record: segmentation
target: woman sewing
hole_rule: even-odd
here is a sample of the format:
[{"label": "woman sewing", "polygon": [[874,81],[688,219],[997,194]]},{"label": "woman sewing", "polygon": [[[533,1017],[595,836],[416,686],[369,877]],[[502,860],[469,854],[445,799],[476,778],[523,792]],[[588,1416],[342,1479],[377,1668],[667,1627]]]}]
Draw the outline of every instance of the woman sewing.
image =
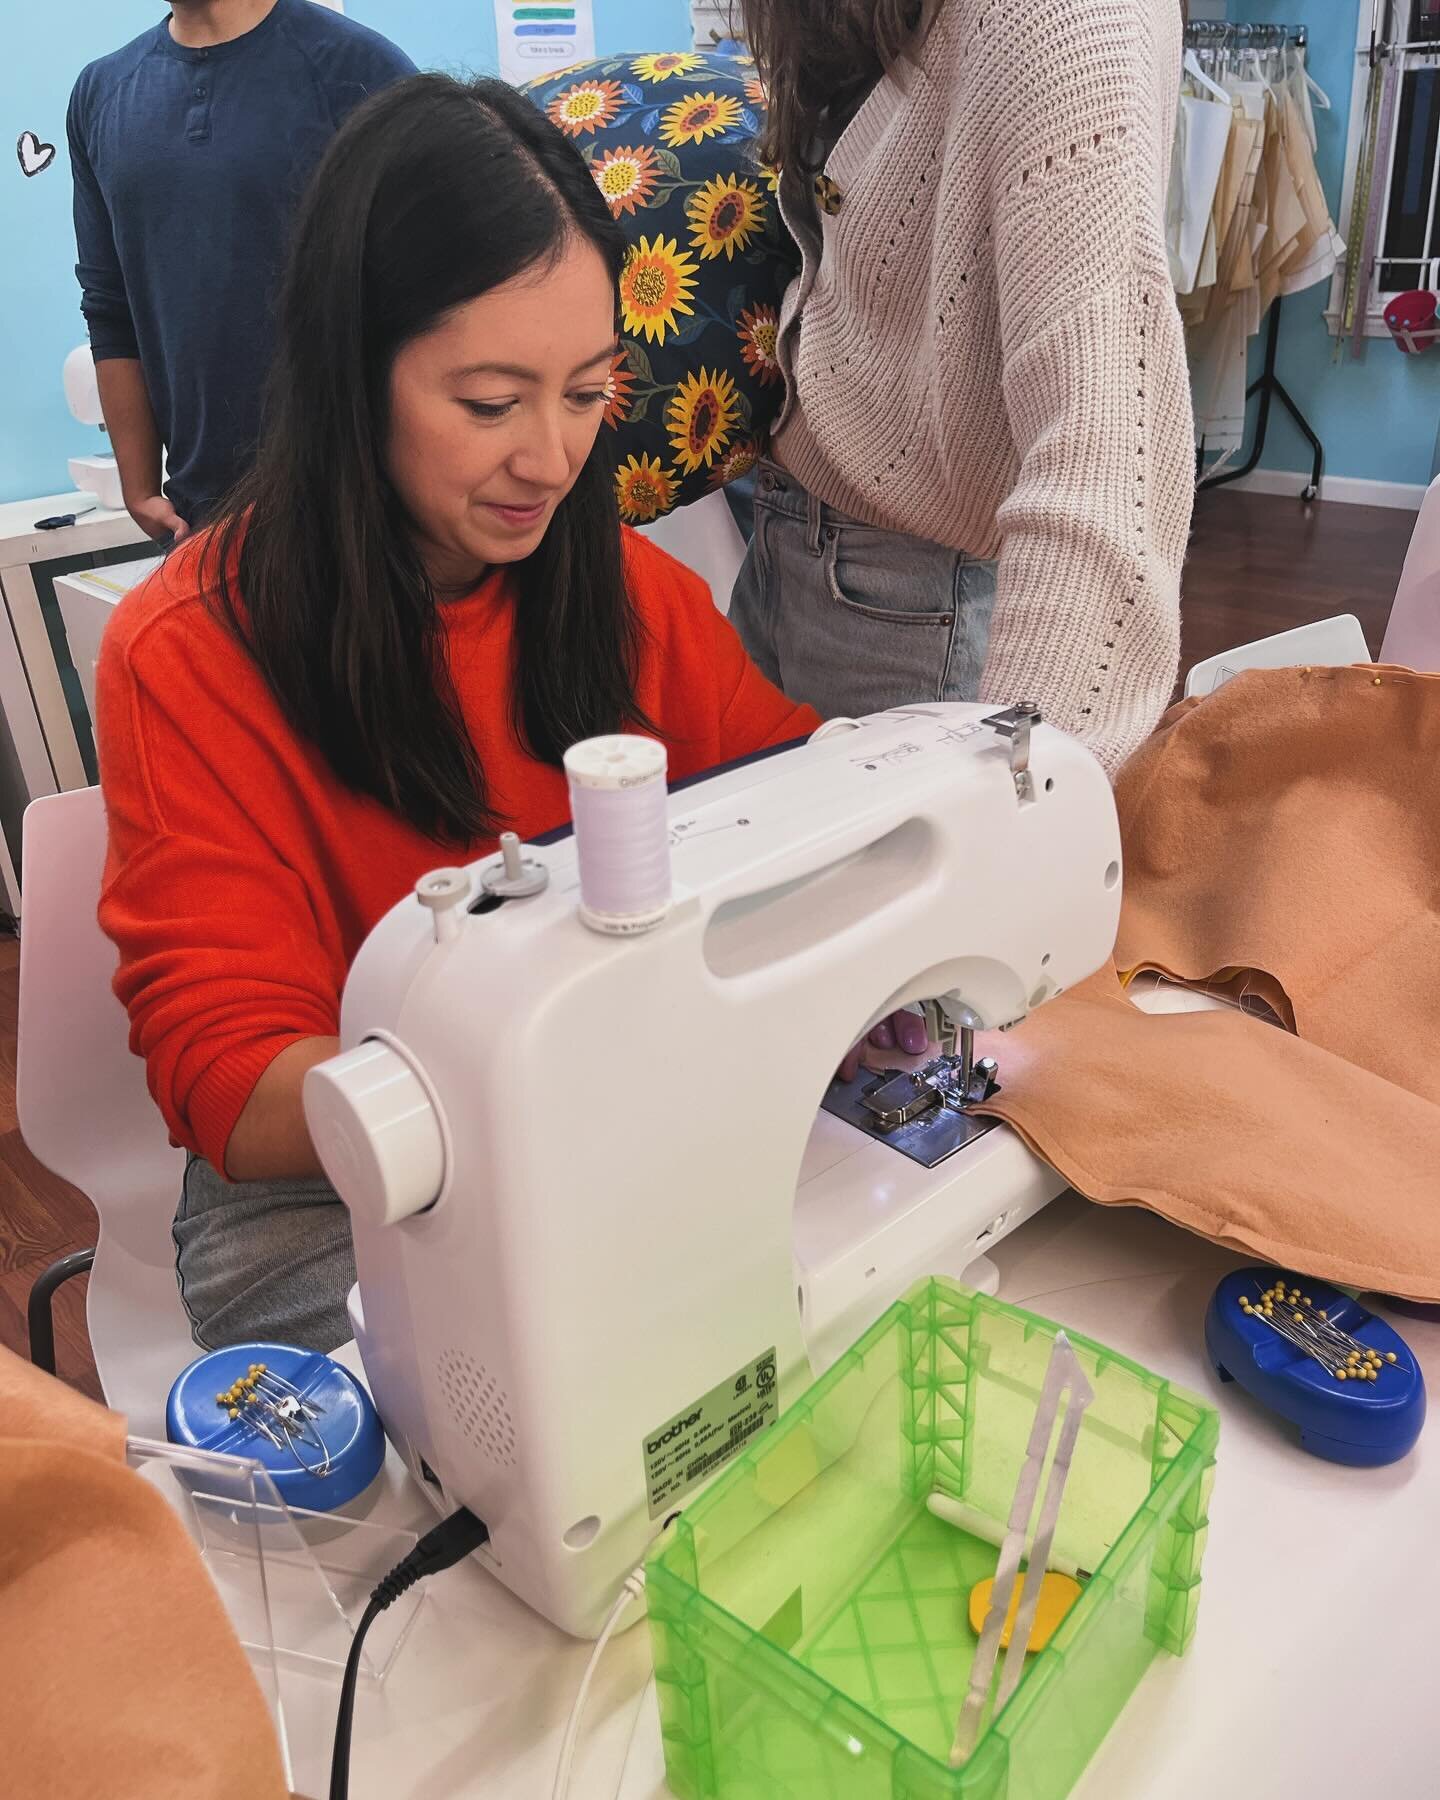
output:
[{"label": "woman sewing", "polygon": [[571,742],[618,728],[649,730],[665,741],[675,777],[805,734],[818,721],[760,677],[697,577],[618,523],[606,465],[593,455],[614,348],[622,239],[585,165],[560,133],[508,86],[424,76],[396,85],[351,117],[320,167],[299,220],[280,310],[277,359],[259,462],[213,529],[186,543],[115,614],[98,671],[99,744],[111,838],[100,920],[121,951],[117,988],[171,1134],[191,1152],[175,1227],[181,1292],[203,1346],[267,1337],[328,1350],[350,1336],[343,1302],[354,1275],[347,1213],[320,1173],[300,1103],[304,1072],[336,1050],[341,987],[367,931],[430,868],[487,854],[502,827],[534,836],[569,817],[561,757]]},{"label": "woman sewing", "polygon": [[1182,53],[1178,0],[743,0],[745,24],[770,96],[764,155],[782,167],[781,207],[805,258],[782,313],[778,352],[788,390],[769,461],[759,472],[755,537],[730,610],[750,653],[770,679],[829,714],[854,714],[921,699],[1037,700],[1053,722],[1083,738],[1112,772],[1147,736],[1173,692],[1179,649],[1179,582],[1194,485],[1187,367],[1163,240],[1163,203]]}]

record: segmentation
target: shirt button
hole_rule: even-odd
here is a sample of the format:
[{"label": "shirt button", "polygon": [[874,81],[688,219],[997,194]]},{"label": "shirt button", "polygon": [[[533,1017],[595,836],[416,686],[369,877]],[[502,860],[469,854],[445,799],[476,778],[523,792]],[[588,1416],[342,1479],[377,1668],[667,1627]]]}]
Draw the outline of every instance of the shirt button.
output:
[{"label": "shirt button", "polygon": [[822,174],[815,180],[814,189],[818,203],[826,214],[832,216],[838,214],[843,203],[843,194],[837,183],[827,175]]}]

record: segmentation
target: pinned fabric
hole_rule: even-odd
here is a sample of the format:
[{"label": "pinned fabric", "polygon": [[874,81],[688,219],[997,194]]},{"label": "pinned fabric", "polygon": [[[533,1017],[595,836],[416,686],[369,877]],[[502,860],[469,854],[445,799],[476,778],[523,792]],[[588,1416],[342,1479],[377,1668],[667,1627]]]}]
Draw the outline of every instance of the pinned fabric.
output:
[{"label": "pinned fabric", "polygon": [[[1440,677],[1371,666],[1247,671],[1211,696],[1179,705],[1121,775],[1116,791],[1126,858],[1126,892],[1114,965],[1037,1013],[997,1046],[1003,1088],[982,1110],[1007,1121],[1081,1192],[1104,1204],[1141,1204],[1202,1236],[1341,1284],[1440,1303],[1440,879],[1440,808],[1433,799],[1440,754]],[[1287,1030],[1241,1011],[1148,1016],[1125,1000],[1120,979],[1152,969],[1192,986],[1261,1000]]]},{"label": "pinned fabric", "polygon": [[1440,1109],[1372,1074],[1238,1011],[1148,1016],[1127,1001],[1112,966],[1031,1016],[1022,1027],[985,1048],[1001,1059],[1003,1089],[977,1111],[1001,1118],[1081,1193],[1100,1204],[1139,1205],[1217,1244],[1332,1282],[1427,1302],[1440,1302]]},{"label": "pinned fabric", "polygon": [[1360,667],[1258,670],[1241,674],[1203,702],[1183,702],[1122,773],[1116,791],[1125,857],[1125,898],[1115,958],[1123,976],[1147,967],[1196,985],[1254,970],[1256,983],[1303,1039],[1440,1106],[1440,814],[1435,785],[1440,767],[1440,676],[1364,664]]},{"label": "pinned fabric", "polygon": [[66,1800],[285,1800],[287,1790],[267,1708],[223,1607],[177,1515],[158,1491],[125,1466],[125,1421],[0,1347],[0,1680],[6,1706],[5,1793]]}]

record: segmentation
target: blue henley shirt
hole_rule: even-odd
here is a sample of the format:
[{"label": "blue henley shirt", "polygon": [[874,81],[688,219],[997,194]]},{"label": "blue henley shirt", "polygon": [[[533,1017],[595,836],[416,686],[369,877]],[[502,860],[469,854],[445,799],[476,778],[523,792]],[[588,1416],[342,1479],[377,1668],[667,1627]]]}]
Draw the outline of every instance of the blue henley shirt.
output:
[{"label": "blue henley shirt", "polygon": [[139,358],[168,460],[167,495],[181,516],[192,523],[219,500],[246,466],[258,441],[263,387],[273,345],[273,307],[293,213],[310,175],[345,116],[371,93],[415,71],[409,59],[382,36],[309,0],[279,0],[260,23],[238,39],[203,49],[182,47],[170,34],[169,19],[82,71],[72,95],[67,121],[74,180],[74,212],[82,302],[95,360]]}]

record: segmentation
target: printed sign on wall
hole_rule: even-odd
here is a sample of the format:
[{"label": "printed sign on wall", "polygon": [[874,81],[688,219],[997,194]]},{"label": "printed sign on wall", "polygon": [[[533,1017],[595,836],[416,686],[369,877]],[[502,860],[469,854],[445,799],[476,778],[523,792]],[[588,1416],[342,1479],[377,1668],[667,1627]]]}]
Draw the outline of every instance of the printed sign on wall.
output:
[{"label": "printed sign on wall", "polygon": [[595,33],[592,0],[494,0],[501,77],[517,85],[595,57]]}]

